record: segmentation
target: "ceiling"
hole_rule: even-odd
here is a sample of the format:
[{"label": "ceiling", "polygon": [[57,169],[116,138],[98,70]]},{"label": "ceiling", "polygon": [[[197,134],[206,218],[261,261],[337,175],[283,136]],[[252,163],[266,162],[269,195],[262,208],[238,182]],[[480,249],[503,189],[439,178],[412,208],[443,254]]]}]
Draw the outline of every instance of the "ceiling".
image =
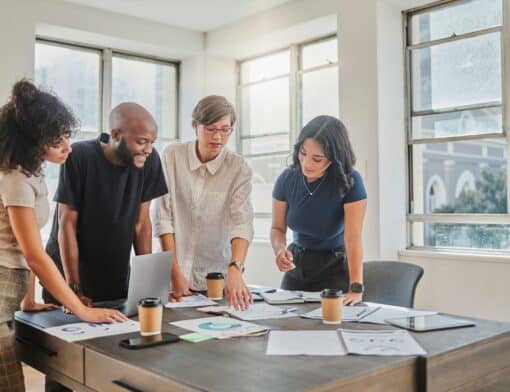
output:
[{"label": "ceiling", "polygon": [[200,31],[209,31],[243,18],[275,7],[292,0],[106,0],[63,0],[67,2],[117,13],[134,16],[174,26]]}]

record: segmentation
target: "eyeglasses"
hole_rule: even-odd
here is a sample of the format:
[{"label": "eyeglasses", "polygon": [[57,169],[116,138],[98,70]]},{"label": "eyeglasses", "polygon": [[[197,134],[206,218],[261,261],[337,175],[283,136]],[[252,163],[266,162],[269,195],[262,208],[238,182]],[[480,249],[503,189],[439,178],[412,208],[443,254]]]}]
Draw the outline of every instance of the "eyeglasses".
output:
[{"label": "eyeglasses", "polygon": [[209,126],[204,125],[203,127],[205,131],[211,134],[215,133],[215,132],[219,131],[221,134],[226,136],[231,134],[233,130],[233,127],[229,127],[217,128],[213,126],[207,125]]}]

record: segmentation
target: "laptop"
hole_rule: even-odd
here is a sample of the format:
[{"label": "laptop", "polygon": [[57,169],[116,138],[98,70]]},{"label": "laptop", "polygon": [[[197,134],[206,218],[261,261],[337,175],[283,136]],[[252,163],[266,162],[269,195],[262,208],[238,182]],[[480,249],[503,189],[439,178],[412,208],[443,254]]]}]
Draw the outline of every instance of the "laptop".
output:
[{"label": "laptop", "polygon": [[129,317],[136,316],[138,303],[141,298],[150,297],[159,297],[163,305],[167,303],[170,285],[171,269],[173,258],[172,252],[163,252],[144,255],[132,256],[130,264],[131,268],[129,277],[128,292],[127,299],[123,299],[111,301],[102,301],[94,303],[94,307],[104,307],[117,309]]}]

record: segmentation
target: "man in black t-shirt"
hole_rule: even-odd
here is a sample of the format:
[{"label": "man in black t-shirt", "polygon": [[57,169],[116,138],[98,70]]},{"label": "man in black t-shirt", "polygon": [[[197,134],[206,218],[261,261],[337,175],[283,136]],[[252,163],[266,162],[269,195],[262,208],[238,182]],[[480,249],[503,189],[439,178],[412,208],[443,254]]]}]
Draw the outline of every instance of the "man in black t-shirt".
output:
[{"label": "man in black t-shirt", "polygon": [[[86,304],[96,301],[113,300],[127,297],[130,254],[133,245],[136,254],[152,253],[152,234],[149,210],[151,200],[167,193],[167,188],[159,156],[152,146],[157,136],[157,126],[149,112],[136,103],[122,103],[112,110],[110,117],[110,135],[104,133],[97,139],[76,142],[72,146],[73,151],[65,164],[61,166],[58,187],[54,199],[57,203],[51,234],[46,249],[64,275],[68,283]],[[43,292],[45,300],[54,302],[48,293]]]}]

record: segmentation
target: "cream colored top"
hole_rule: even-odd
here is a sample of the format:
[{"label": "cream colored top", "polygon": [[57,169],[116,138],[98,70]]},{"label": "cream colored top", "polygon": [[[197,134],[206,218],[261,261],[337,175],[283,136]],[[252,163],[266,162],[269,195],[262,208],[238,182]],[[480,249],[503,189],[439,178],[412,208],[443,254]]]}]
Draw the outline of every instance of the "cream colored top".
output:
[{"label": "cream colored top", "polygon": [[34,176],[28,177],[19,170],[12,170],[9,172],[0,171],[0,266],[18,269],[29,269],[22,252],[13,233],[7,211],[7,207],[14,206],[28,207],[34,209],[38,227],[41,228],[47,223],[49,216],[49,209],[48,190],[43,176]]},{"label": "cream colored top", "polygon": [[206,290],[205,276],[210,272],[227,272],[231,254],[231,239],[238,237],[251,241],[253,237],[253,211],[250,199],[252,172],[243,157],[224,148],[218,157],[208,163],[201,163],[197,156],[194,141],[180,144],[168,145],[162,155],[162,162],[169,191],[167,195],[161,197],[156,202],[153,220],[155,236],[170,233],[175,233],[176,252],[182,272],[189,281],[192,288],[199,290]]}]

